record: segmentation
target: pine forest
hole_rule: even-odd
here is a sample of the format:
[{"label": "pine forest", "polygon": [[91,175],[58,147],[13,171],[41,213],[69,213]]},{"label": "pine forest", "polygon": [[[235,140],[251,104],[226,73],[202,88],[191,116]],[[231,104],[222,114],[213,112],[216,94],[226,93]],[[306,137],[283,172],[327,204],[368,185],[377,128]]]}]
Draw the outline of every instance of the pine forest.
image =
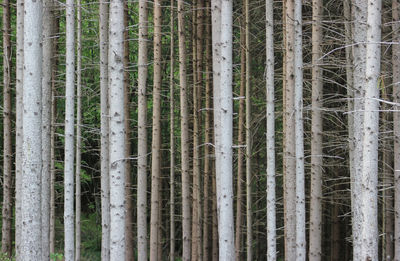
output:
[{"label": "pine forest", "polygon": [[3,0],[0,8],[2,35],[1,41],[0,146],[0,260],[9,261],[132,261],[238,261],[242,260],[281,261],[400,261],[400,0],[98,0]]}]

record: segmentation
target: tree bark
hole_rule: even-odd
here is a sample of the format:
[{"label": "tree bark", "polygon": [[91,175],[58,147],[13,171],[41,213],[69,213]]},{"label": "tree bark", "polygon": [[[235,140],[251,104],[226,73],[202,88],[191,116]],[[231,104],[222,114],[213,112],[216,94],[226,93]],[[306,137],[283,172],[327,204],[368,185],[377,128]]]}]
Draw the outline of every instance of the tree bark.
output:
[{"label": "tree bark", "polygon": [[77,91],[76,95],[77,100],[76,105],[77,103],[76,113],[77,111],[76,122],[76,154],[75,185],[76,187],[75,200],[75,260],[78,261],[80,260],[81,246],[81,182],[80,178],[81,172],[81,157],[82,135],[82,105],[81,101],[82,89],[82,42],[82,28],[81,5],[81,0],[77,0],[77,60],[76,75],[77,79],[76,84]]},{"label": "tree bark", "polygon": [[101,164],[101,203],[102,231],[101,254],[101,259],[105,261],[110,260],[110,192],[109,169],[109,112],[108,89],[108,28],[109,6],[108,2],[104,0],[100,0],[100,15],[99,20],[100,28],[100,80],[101,126],[101,148],[100,152]]},{"label": "tree bark", "polygon": [[275,102],[274,75],[274,50],[273,27],[274,26],[273,19],[273,0],[266,0],[266,90],[267,98],[266,96],[267,106],[266,114],[267,120],[267,195],[267,261],[274,261],[277,259],[276,252],[276,198],[275,189],[276,185],[275,178],[275,107],[274,100]]},{"label": "tree bark", "polygon": [[283,152],[284,156],[283,160],[284,168],[284,209],[285,231],[285,261],[296,260],[296,206],[295,202],[296,192],[296,172],[295,149],[295,123],[293,115],[294,113],[294,57],[293,47],[294,41],[294,0],[288,0],[284,2],[285,6],[285,59],[285,63],[284,104],[284,139]]},{"label": "tree bark", "polygon": [[16,260],[21,260],[21,242],[22,220],[22,176],[23,146],[23,91],[24,51],[24,0],[17,0],[17,12],[16,45],[16,115],[16,122],[15,127],[16,131],[15,142],[15,181],[15,244]]},{"label": "tree bark", "polygon": [[12,250],[11,226],[12,220],[12,142],[11,133],[12,128],[11,123],[11,66],[12,62],[11,57],[11,27],[10,22],[11,18],[10,9],[10,4],[9,0],[3,0],[3,20],[2,18],[3,25],[3,154],[4,152],[3,161],[3,194],[2,217],[2,252],[7,254],[11,258]]},{"label": "tree bark", "polygon": [[322,140],[323,128],[322,115],[323,83],[323,78],[320,58],[322,55],[322,24],[323,6],[321,0],[313,0],[312,49],[312,125],[311,130],[312,134],[311,141],[311,172],[310,205],[310,225],[309,236],[310,240],[309,253],[309,261],[321,261],[322,245],[321,241],[322,233],[322,179],[323,161]]},{"label": "tree bark", "polygon": [[65,113],[65,141],[64,164],[64,236],[65,240],[64,253],[66,261],[73,261],[75,248],[74,247],[74,121],[75,105],[74,107],[75,91],[75,6],[73,0],[68,0],[66,3],[66,60],[66,88]]},{"label": "tree bark", "polygon": [[[233,204],[232,167],[232,69],[232,1],[220,1],[217,5],[214,0],[212,6],[213,10],[213,27],[217,27],[221,33],[219,39],[213,39],[213,49],[219,48],[220,53],[213,60],[213,65],[219,63],[215,67],[213,76],[217,79],[216,75],[220,73],[219,78],[214,84],[214,98],[216,102],[214,105],[215,146],[216,164],[216,182],[217,196],[218,218],[219,246],[219,260],[232,260],[235,258],[234,240]],[[220,14],[214,7],[220,4]]]},{"label": "tree bark", "polygon": [[162,14],[161,1],[157,0],[154,3],[154,48],[153,46],[154,54],[154,63],[153,68],[154,74],[153,79],[153,114],[152,118],[153,122],[152,133],[152,161],[151,170],[152,174],[151,179],[151,208],[150,231],[150,261],[156,261],[158,258],[158,235],[160,223],[160,218],[159,214],[160,202],[159,202],[161,170],[161,94],[161,83],[162,79],[161,74],[161,62],[162,50],[161,45],[162,38],[161,34]]},{"label": "tree bark", "polygon": [[353,173],[351,182],[352,200],[352,210],[353,224],[352,228],[353,232],[353,260],[360,260],[362,244],[361,237],[362,230],[361,223],[361,182],[363,154],[362,152],[364,107],[363,94],[366,81],[365,78],[365,59],[366,47],[365,43],[366,39],[367,5],[367,1],[361,0],[354,0],[352,8],[354,22],[353,35],[354,46],[353,47],[353,63],[354,71],[353,75],[354,93],[354,115],[353,120],[354,144]]},{"label": "tree bark", "polygon": [[20,251],[18,260],[41,260],[42,256],[41,233],[41,176],[42,162],[41,131],[42,117],[41,112],[42,98],[41,91],[42,81],[41,77],[42,73],[42,1],[27,1],[24,6],[24,45],[23,50],[24,54],[23,93],[23,145],[22,168],[21,203],[21,232]]},{"label": "tree bark", "polygon": [[[243,134],[245,112],[244,114],[245,106],[245,99],[242,98],[245,97],[246,83],[246,46],[245,27],[241,26],[240,29],[240,41],[241,45],[240,52],[241,58],[240,91],[239,96],[241,97],[239,101],[238,136],[238,141],[239,149],[238,147],[237,172],[237,192],[236,213],[236,217],[235,246],[236,260],[241,260],[242,252],[242,242],[243,210],[243,186],[244,164],[245,149],[243,147],[245,138]],[[242,6],[245,7],[245,1]]]},{"label": "tree bark", "polygon": [[170,179],[169,183],[170,187],[170,252],[169,257],[170,261],[175,261],[175,197],[175,87],[174,76],[175,56],[174,33],[174,0],[171,0],[170,11]]},{"label": "tree bark", "polygon": [[123,45],[124,39],[123,35],[124,29],[124,6],[123,1],[115,0],[110,1],[109,30],[109,48],[108,52],[109,90],[109,101],[110,107],[109,111],[110,123],[109,147],[110,159],[109,167],[110,183],[110,260],[125,260],[125,200],[125,152],[124,148],[125,142],[125,129],[124,122],[125,118],[124,107],[124,81],[123,64],[124,50]]},{"label": "tree bark", "polygon": [[190,260],[191,256],[191,244],[190,203],[190,181],[189,168],[190,170],[189,161],[189,117],[187,101],[188,95],[186,73],[186,48],[184,16],[184,4],[182,0],[178,0],[178,33],[179,49],[180,95],[181,131],[181,160],[182,190],[182,231],[183,237],[182,241],[183,245],[183,251],[182,260],[185,261]]},{"label": "tree bark", "polygon": [[363,133],[364,131],[363,148],[362,177],[361,194],[362,235],[361,260],[378,260],[378,166],[378,147],[379,125],[379,88],[379,84],[378,80],[380,75],[380,61],[381,21],[381,0],[368,0],[367,31],[366,64],[366,72],[365,77],[366,81],[364,97],[365,101],[364,124]]},{"label": "tree bark", "polygon": [[148,20],[147,1],[143,0],[139,0],[139,39],[138,62],[138,154],[137,185],[138,189],[137,194],[137,220],[138,260],[141,261],[148,261],[147,236],[147,128],[146,130],[147,122],[147,103],[146,92],[148,63],[147,54]]}]

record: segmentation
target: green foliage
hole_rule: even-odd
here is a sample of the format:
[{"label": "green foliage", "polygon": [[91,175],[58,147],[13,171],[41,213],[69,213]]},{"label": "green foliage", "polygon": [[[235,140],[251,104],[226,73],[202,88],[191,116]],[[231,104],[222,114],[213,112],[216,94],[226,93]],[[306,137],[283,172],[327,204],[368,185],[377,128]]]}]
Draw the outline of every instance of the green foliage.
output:
[{"label": "green foliage", "polygon": [[61,260],[59,261],[63,260],[63,254],[61,253],[51,253],[50,255],[50,259],[53,261],[57,261]]},{"label": "green foliage", "polygon": [[0,253],[0,261],[14,261],[16,260],[15,257],[9,257],[7,253]]}]

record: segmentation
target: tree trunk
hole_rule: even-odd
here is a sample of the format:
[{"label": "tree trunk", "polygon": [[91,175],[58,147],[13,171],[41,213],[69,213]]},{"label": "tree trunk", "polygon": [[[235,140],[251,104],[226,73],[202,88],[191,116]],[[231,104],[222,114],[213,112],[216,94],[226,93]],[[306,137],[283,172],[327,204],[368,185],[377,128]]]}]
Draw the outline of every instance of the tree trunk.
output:
[{"label": "tree trunk", "polygon": [[170,187],[170,253],[169,257],[170,261],[175,261],[175,97],[174,70],[175,61],[174,32],[174,0],[171,0],[170,13],[170,179],[169,183]]},{"label": "tree trunk", "polygon": [[76,111],[77,113],[76,120],[77,118],[76,127],[76,155],[75,184],[76,188],[75,199],[75,237],[75,260],[78,261],[80,260],[81,245],[81,183],[80,179],[81,169],[81,156],[82,136],[82,132],[81,128],[82,124],[82,106],[81,102],[82,88],[81,82],[82,82],[82,28],[81,5],[81,0],[77,0],[77,66],[76,70],[77,80],[76,84],[77,86],[77,94],[76,92],[77,100],[77,107]]},{"label": "tree trunk", "polygon": [[203,46],[202,42],[203,32],[203,0],[198,0],[193,2],[195,7],[193,13],[193,54],[195,58],[193,60],[193,117],[193,197],[192,220],[192,260],[202,260],[201,225],[201,214],[200,193],[201,189],[200,166],[200,142],[201,134],[200,130],[201,122],[201,116],[200,112],[201,106],[201,97],[202,75],[202,52]]},{"label": "tree trunk", "polygon": [[125,163],[125,201],[126,207],[125,228],[126,232],[125,243],[126,245],[125,260],[134,260],[134,250],[135,248],[133,240],[133,215],[132,196],[133,198],[132,189],[131,159],[131,143],[130,138],[131,138],[130,115],[130,100],[131,96],[130,87],[130,82],[128,69],[129,65],[129,32],[128,28],[129,24],[129,9],[128,2],[124,0],[124,58],[123,62],[124,72],[124,97],[125,115],[126,115],[124,123],[125,127],[125,140],[126,142],[124,147],[125,151],[125,158],[127,159]]},{"label": "tree trunk", "polygon": [[363,153],[362,152],[363,130],[363,114],[364,107],[363,96],[365,84],[365,59],[366,45],[365,47],[366,35],[367,1],[363,0],[354,0],[354,6],[352,6],[353,17],[353,40],[355,44],[353,47],[353,57],[354,77],[353,81],[354,87],[354,120],[353,124],[354,140],[354,144],[353,173],[351,183],[352,198],[353,236],[353,260],[360,260],[362,244],[361,237],[362,228],[361,225],[362,222],[361,217],[361,182]]},{"label": "tree trunk", "polygon": [[361,196],[362,234],[361,260],[378,260],[378,187],[378,151],[379,117],[379,88],[379,84],[378,80],[380,75],[380,61],[381,21],[381,0],[368,0],[367,36],[366,59],[366,73],[365,78],[366,80],[364,100],[365,99],[363,153]]},{"label": "tree trunk", "polygon": [[22,172],[23,150],[23,87],[24,43],[24,0],[17,0],[17,10],[16,47],[16,122],[15,127],[16,131],[15,168],[15,218],[15,244],[16,260],[21,260],[21,242],[22,220]]},{"label": "tree trunk", "polygon": [[181,123],[181,162],[182,168],[181,172],[182,178],[182,215],[183,251],[182,260],[185,261],[190,260],[191,256],[191,246],[190,201],[190,196],[189,153],[189,115],[187,102],[188,96],[186,73],[186,44],[184,28],[185,28],[184,19],[184,4],[182,0],[178,0],[178,30],[179,52],[180,90],[180,101]]},{"label": "tree trunk", "polygon": [[205,105],[206,113],[205,111],[204,131],[205,140],[204,153],[204,166],[203,171],[204,175],[203,182],[203,194],[204,198],[203,207],[203,261],[207,261],[211,260],[210,254],[211,254],[211,237],[210,199],[213,199],[210,188],[211,184],[210,181],[212,168],[211,167],[211,160],[212,150],[210,144],[212,140],[211,136],[212,132],[211,128],[212,124],[211,122],[212,116],[211,111],[212,105],[211,101],[212,83],[211,71],[212,69],[211,64],[212,54],[210,33],[211,35],[210,10],[209,12],[210,1],[207,0],[205,4],[206,7],[205,12],[205,44],[206,48],[205,67],[206,76],[205,83]]},{"label": "tree trunk", "polygon": [[154,63],[153,68],[154,74],[153,79],[153,111],[152,144],[152,158],[151,173],[152,171],[151,180],[151,209],[150,232],[150,261],[156,261],[158,258],[158,234],[160,223],[159,210],[160,204],[159,199],[160,189],[161,167],[161,102],[161,61],[162,51],[161,44],[162,38],[161,34],[162,14],[161,2],[157,0],[154,3]]},{"label": "tree trunk", "polygon": [[11,225],[12,221],[12,143],[11,132],[12,134],[11,117],[11,66],[12,62],[11,57],[11,27],[10,22],[11,18],[10,9],[10,4],[9,0],[3,0],[3,153],[4,151],[3,160],[3,190],[2,225],[2,247],[1,251],[11,258],[12,250]]},{"label": "tree trunk", "polygon": [[[240,29],[240,41],[241,45],[240,52],[241,57],[240,92],[238,124],[238,141],[239,149],[238,147],[237,180],[237,191],[236,214],[235,249],[236,256],[236,260],[241,260],[242,252],[242,245],[243,207],[243,190],[244,158],[245,154],[243,146],[244,144],[244,137],[243,133],[244,125],[244,119],[245,99],[242,98],[245,96],[246,76],[246,46],[245,27],[241,26]],[[245,1],[242,6],[245,7]]]},{"label": "tree trunk", "polygon": [[311,141],[311,177],[310,200],[310,225],[309,236],[310,240],[309,253],[309,261],[321,261],[322,245],[321,241],[322,233],[322,177],[323,163],[322,138],[323,128],[322,115],[323,81],[322,69],[320,65],[320,59],[322,55],[322,19],[323,11],[322,0],[313,0],[312,49],[312,125],[311,130],[312,134]]},{"label": "tree trunk", "polygon": [[68,0],[66,3],[66,53],[66,64],[65,111],[65,141],[64,164],[64,228],[65,248],[64,253],[66,261],[73,261],[75,248],[74,247],[74,114],[75,110],[74,105],[75,83],[75,26],[75,8],[73,0]]},{"label": "tree trunk", "polygon": [[273,27],[274,26],[273,19],[273,0],[266,0],[266,90],[267,98],[266,96],[267,106],[266,114],[267,120],[267,261],[276,261],[277,258],[276,253],[276,200],[275,189],[276,185],[275,178],[275,107],[274,100],[275,102],[274,75],[274,50]]},{"label": "tree trunk", "polygon": [[287,0],[285,3],[285,52],[285,62],[284,105],[284,144],[283,152],[284,156],[283,160],[284,168],[284,203],[285,237],[285,261],[296,260],[296,206],[295,202],[296,192],[296,161],[294,160],[295,156],[295,123],[293,115],[294,111],[294,54],[293,50],[294,38],[294,25],[293,21],[294,17],[294,0]]},{"label": "tree trunk", "polygon": [[42,166],[41,127],[42,121],[41,108],[42,102],[41,91],[42,81],[41,77],[42,73],[42,1],[27,1],[24,6],[24,45],[23,49],[24,53],[23,102],[23,145],[22,168],[21,201],[21,245],[18,260],[42,260],[41,234],[41,172]]},{"label": "tree trunk", "polygon": [[306,221],[305,198],[305,184],[304,161],[304,142],[303,119],[303,68],[302,45],[302,4],[301,0],[295,0],[294,9],[294,53],[295,93],[294,97],[295,121],[295,140],[296,162],[296,257],[297,261],[306,260]]},{"label": "tree trunk", "polygon": [[[55,163],[56,158],[55,151],[55,133],[56,129],[55,125],[56,121],[56,111],[57,107],[56,100],[56,78],[57,73],[58,61],[56,54],[58,53],[58,37],[55,37],[52,42],[53,46],[54,53],[53,58],[54,60],[52,66],[52,82],[51,89],[52,87],[51,96],[51,123],[50,127],[51,129],[50,136],[51,134],[50,143],[51,156],[50,167],[51,174],[50,181],[50,236],[50,240],[49,244],[50,250],[50,254],[55,252],[55,206],[56,195],[55,192],[56,170]],[[59,18],[57,17],[54,21],[54,35],[58,35],[59,31]]]},{"label": "tree trunk", "polygon": [[123,64],[124,50],[123,45],[124,39],[123,35],[124,29],[124,3],[118,0],[112,0],[110,3],[109,28],[109,48],[108,52],[109,88],[109,101],[110,107],[109,111],[110,123],[109,147],[110,185],[110,260],[125,260],[125,204],[125,152],[124,148],[125,144],[125,131],[124,122],[125,118],[124,107],[124,81]]},{"label": "tree trunk", "polygon": [[137,194],[137,221],[138,261],[148,261],[147,236],[147,128],[146,130],[147,122],[147,103],[146,92],[148,63],[147,54],[148,20],[147,1],[143,0],[139,0],[139,39],[138,62],[138,140],[137,185],[138,189]]},{"label": "tree trunk", "polygon": [[246,144],[246,237],[247,259],[248,261],[253,260],[252,239],[253,241],[252,220],[252,168],[251,164],[252,150],[252,143],[251,120],[251,92],[250,69],[251,65],[250,60],[250,24],[249,9],[250,7],[249,0],[245,0],[245,39],[246,61],[246,71],[245,75],[246,83]]},{"label": "tree trunk", "polygon": [[108,89],[108,24],[109,10],[108,1],[102,0],[100,2],[100,48],[100,87],[101,119],[101,149],[100,153],[101,163],[101,205],[102,231],[101,254],[101,259],[105,261],[110,260],[110,192],[109,169],[110,165],[109,156],[109,112]]},{"label": "tree trunk", "polygon": [[216,166],[216,180],[217,196],[218,218],[219,244],[219,260],[231,260],[235,259],[234,238],[233,205],[232,166],[232,69],[232,1],[221,1],[216,5],[214,0],[212,5],[214,9],[217,5],[221,6],[220,13],[213,9],[213,27],[217,27],[221,33],[219,39],[213,39],[214,50],[219,44],[220,52],[213,60],[213,64],[219,63],[219,66],[215,66],[213,76],[217,79],[216,75],[220,73],[219,78],[214,84],[217,88],[214,89],[214,98],[216,102],[214,106],[215,144]]}]

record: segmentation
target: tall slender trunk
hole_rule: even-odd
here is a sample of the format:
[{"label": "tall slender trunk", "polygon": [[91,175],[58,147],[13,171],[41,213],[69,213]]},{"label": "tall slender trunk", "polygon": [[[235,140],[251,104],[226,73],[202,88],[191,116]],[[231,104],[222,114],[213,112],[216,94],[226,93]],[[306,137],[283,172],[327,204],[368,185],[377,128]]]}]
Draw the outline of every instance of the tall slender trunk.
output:
[{"label": "tall slender trunk", "polygon": [[182,259],[185,261],[190,260],[191,254],[191,244],[190,203],[190,181],[189,168],[190,170],[189,161],[189,123],[188,104],[187,103],[188,95],[186,73],[186,48],[184,16],[184,4],[182,0],[178,0],[178,30],[179,52],[180,92],[181,134],[181,159],[182,191],[182,216],[183,252]]},{"label": "tall slender trunk", "polygon": [[305,198],[305,184],[304,161],[304,142],[303,119],[303,68],[302,45],[302,4],[301,0],[295,0],[294,11],[294,55],[295,91],[294,95],[295,121],[295,141],[296,163],[296,260],[306,260],[306,221]]},{"label": "tall slender trunk", "polygon": [[[240,91],[239,95],[241,98],[239,101],[238,136],[238,141],[239,149],[238,147],[237,182],[237,192],[236,213],[236,217],[235,246],[236,260],[241,260],[242,252],[242,242],[243,210],[243,186],[244,164],[245,149],[243,148],[245,136],[243,135],[244,131],[244,121],[245,99],[242,98],[245,96],[246,84],[246,49],[245,27],[241,25],[240,30],[240,39],[241,47],[240,52],[241,58]],[[245,2],[243,2],[243,7],[245,6]]]},{"label": "tall slender trunk", "polygon": [[364,124],[363,133],[364,131],[363,148],[362,177],[361,194],[362,235],[361,260],[378,260],[378,187],[378,147],[379,125],[379,90],[377,87],[380,74],[380,65],[381,61],[380,57],[381,25],[381,0],[368,0],[367,25],[367,36],[366,59],[366,72],[365,77],[366,81],[364,97],[365,101]]},{"label": "tall slender trunk", "polygon": [[284,146],[283,150],[284,158],[284,203],[285,237],[285,260],[290,261],[296,259],[296,206],[295,202],[296,192],[296,181],[295,140],[294,101],[294,51],[293,53],[294,45],[294,0],[288,0],[284,2],[285,6],[285,20],[284,24],[285,28],[285,65],[284,102]]},{"label": "tall slender trunk", "polygon": [[157,0],[154,3],[154,61],[153,70],[154,74],[153,79],[153,111],[152,144],[151,187],[151,208],[150,231],[150,260],[156,261],[158,258],[158,234],[160,223],[159,211],[160,205],[159,199],[160,189],[161,167],[161,91],[161,57],[162,53],[161,42],[161,34],[162,14],[161,1]]},{"label": "tall slender trunk", "polygon": [[193,64],[193,140],[193,197],[192,220],[192,260],[202,260],[202,247],[201,240],[202,242],[201,223],[201,211],[200,194],[201,188],[200,165],[200,142],[201,134],[200,130],[201,124],[201,116],[200,112],[201,106],[202,69],[203,43],[202,45],[203,29],[203,10],[204,0],[198,0],[193,2],[194,7],[193,16],[193,57],[194,55]]},{"label": "tall slender trunk", "polygon": [[[400,259],[400,123],[400,112],[397,111],[393,113],[394,150],[393,156],[394,162],[394,240],[394,255],[393,260],[397,260]],[[392,45],[392,58],[393,92],[393,103],[400,103],[400,46],[396,44]],[[392,0],[392,21],[398,21],[400,18],[400,0]],[[393,22],[392,26],[393,36],[392,42],[400,41],[400,31],[399,33],[400,26],[397,22]]]},{"label": "tall slender trunk", "polygon": [[55,125],[56,121],[56,111],[57,107],[56,100],[56,84],[58,61],[57,57],[58,49],[58,43],[59,23],[59,18],[57,17],[54,21],[54,35],[58,35],[54,38],[52,43],[54,52],[52,67],[52,76],[51,89],[52,87],[51,96],[51,113],[50,136],[51,134],[50,143],[50,152],[51,156],[50,165],[50,229],[50,240],[49,245],[50,249],[50,253],[55,253],[55,219],[56,221],[55,212],[55,201],[56,196],[55,191],[56,171],[55,162],[56,158],[55,149],[55,133],[56,129]]},{"label": "tall slender trunk", "polygon": [[110,185],[110,260],[125,260],[125,200],[125,152],[124,148],[125,142],[125,129],[124,122],[125,118],[124,103],[124,81],[123,64],[124,50],[123,45],[124,39],[123,35],[124,29],[124,5],[122,1],[116,0],[112,0],[110,3],[109,28],[109,36],[108,65],[109,77],[108,81],[109,89],[109,102],[110,106],[109,113],[110,120],[109,149],[110,157],[109,155]]},{"label": "tall slender trunk", "polygon": [[64,253],[66,261],[73,261],[75,248],[74,247],[74,119],[74,114],[75,110],[74,106],[75,86],[75,19],[75,8],[73,0],[68,0],[66,3],[67,14],[66,21],[66,78],[65,97],[65,141],[64,164],[64,236],[65,240]]},{"label": "tall slender trunk", "polygon": [[210,201],[213,197],[210,189],[211,185],[210,181],[212,170],[211,163],[212,163],[211,159],[212,151],[210,144],[212,140],[211,136],[212,132],[211,128],[212,124],[211,122],[212,116],[211,111],[212,105],[211,101],[212,91],[211,62],[212,58],[211,41],[211,26],[209,6],[210,6],[210,1],[206,0],[205,7],[205,46],[206,50],[205,59],[205,70],[206,74],[205,81],[205,108],[206,110],[205,115],[204,128],[205,144],[204,148],[203,189],[203,195],[204,199],[203,206],[203,260],[206,261],[211,260],[210,254],[212,240],[211,240],[211,222]]},{"label": "tall slender trunk", "polygon": [[[220,52],[213,61],[219,64],[214,70],[214,77],[220,72],[219,78],[214,86],[218,86],[214,91],[214,98],[216,102],[214,105],[215,145],[216,165],[216,182],[217,196],[218,218],[219,244],[219,260],[231,260],[235,259],[234,238],[233,205],[232,166],[232,70],[232,1],[220,1],[221,10],[219,15],[213,10],[213,26],[218,27],[221,32],[219,39],[213,40],[213,44],[214,48],[219,45]],[[219,16],[220,20],[216,22],[215,15]],[[215,5],[213,2],[213,9]]]},{"label": "tall slender trunk", "polygon": [[100,13],[99,21],[100,27],[100,87],[101,119],[101,150],[100,154],[101,162],[101,203],[102,231],[101,254],[101,259],[105,261],[110,260],[110,192],[109,169],[110,165],[109,156],[109,112],[108,89],[108,28],[109,6],[108,1],[101,0],[99,13]]},{"label": "tall slender trunk", "polygon": [[246,72],[245,76],[246,84],[246,95],[245,93],[246,101],[246,156],[246,237],[247,259],[248,261],[253,260],[252,239],[253,241],[252,220],[252,168],[251,164],[252,152],[252,143],[251,120],[251,85],[250,70],[251,66],[250,57],[250,24],[249,9],[250,7],[249,0],[245,0],[245,40],[246,62]]},{"label": "tall slender trunk", "polygon": [[77,114],[76,119],[76,154],[75,185],[76,187],[75,198],[75,260],[78,261],[80,260],[81,246],[81,183],[80,179],[81,165],[81,157],[82,135],[82,106],[81,102],[82,88],[82,46],[82,29],[81,4],[81,0],[77,0],[77,62],[76,73],[77,81],[76,79],[77,91],[76,95],[77,103],[76,101],[77,106],[76,111]]},{"label": "tall slender trunk", "polygon": [[323,131],[322,114],[323,83],[321,63],[320,59],[322,55],[322,10],[322,0],[313,0],[312,49],[312,121],[311,156],[311,177],[310,200],[310,225],[309,236],[310,240],[309,253],[309,257],[310,261],[321,261],[322,247],[321,239],[322,233],[322,172],[323,168],[322,145],[322,135]]},{"label": "tall slender trunk", "polygon": [[11,44],[10,37],[11,39],[10,10],[10,4],[9,0],[3,0],[3,79],[3,152],[4,156],[3,163],[3,194],[2,217],[2,247],[1,251],[11,257],[12,251],[11,229],[12,215],[12,159],[12,143],[11,132],[12,128],[11,123],[11,65],[12,62],[11,57]]},{"label": "tall slender trunk", "polygon": [[52,89],[53,58],[54,54],[54,46],[52,37],[54,36],[54,26],[53,6],[54,4],[52,0],[45,0],[43,3],[43,62],[42,95],[42,173],[41,196],[42,204],[41,208],[42,214],[42,260],[49,260],[50,258],[50,197],[51,155],[51,113],[52,109],[51,105]]},{"label": "tall slender trunk", "polygon": [[147,252],[148,252],[147,245],[147,128],[146,130],[147,122],[147,103],[146,92],[148,63],[147,54],[148,21],[147,1],[145,0],[139,0],[139,39],[138,62],[138,152],[137,185],[138,189],[137,194],[137,221],[138,261],[148,261]]},{"label": "tall slender trunk", "polygon": [[170,179],[169,183],[170,187],[170,252],[169,257],[170,261],[175,261],[175,96],[175,87],[174,76],[175,56],[174,33],[174,0],[171,0],[170,11]]},{"label": "tall slender trunk", "polygon": [[273,0],[266,0],[266,90],[267,98],[266,96],[267,106],[266,110],[267,124],[267,199],[267,261],[274,261],[277,259],[276,252],[276,198],[275,189],[276,185],[275,178],[275,106],[274,102],[275,100],[274,77],[274,50],[273,27],[274,26],[273,19]]},{"label": "tall slender trunk", "polygon": [[22,172],[23,150],[23,91],[24,51],[24,0],[17,0],[17,10],[16,47],[16,122],[15,126],[16,132],[15,141],[16,139],[15,150],[15,200],[15,245],[16,259],[21,261],[21,247],[22,215]]},{"label": "tall slender trunk", "polygon": [[125,259],[128,260],[133,260],[134,258],[133,225],[133,216],[132,209],[133,211],[132,198],[132,185],[131,162],[130,158],[131,156],[131,143],[130,138],[131,138],[130,115],[130,100],[131,96],[130,89],[130,82],[128,69],[129,65],[129,32],[128,28],[129,24],[129,9],[128,2],[124,0],[124,58],[123,62],[124,72],[124,97],[125,115],[126,115],[124,123],[125,127],[125,140],[126,142],[124,147],[125,151],[125,158],[127,159],[125,163],[125,202],[126,208],[125,227],[126,233],[125,242],[126,246]]},{"label": "tall slender trunk", "polygon": [[42,73],[42,1],[29,1],[25,2],[24,9],[24,45],[23,49],[24,53],[23,94],[23,145],[22,168],[21,201],[21,232],[20,251],[17,260],[42,260],[41,232],[41,186],[42,152],[41,142],[42,138],[41,131],[42,117],[41,113],[42,97],[42,90],[41,92],[42,81],[41,77]]},{"label": "tall slender trunk", "polygon": [[353,19],[353,39],[354,43],[353,50],[353,65],[354,71],[353,75],[354,93],[354,113],[353,122],[354,142],[353,173],[351,183],[352,198],[353,248],[353,259],[358,261],[361,256],[362,241],[361,240],[362,225],[361,214],[361,183],[362,167],[363,153],[362,153],[364,105],[363,96],[366,81],[365,78],[365,60],[366,44],[365,46],[366,37],[367,1],[363,0],[355,0],[352,7]]}]

